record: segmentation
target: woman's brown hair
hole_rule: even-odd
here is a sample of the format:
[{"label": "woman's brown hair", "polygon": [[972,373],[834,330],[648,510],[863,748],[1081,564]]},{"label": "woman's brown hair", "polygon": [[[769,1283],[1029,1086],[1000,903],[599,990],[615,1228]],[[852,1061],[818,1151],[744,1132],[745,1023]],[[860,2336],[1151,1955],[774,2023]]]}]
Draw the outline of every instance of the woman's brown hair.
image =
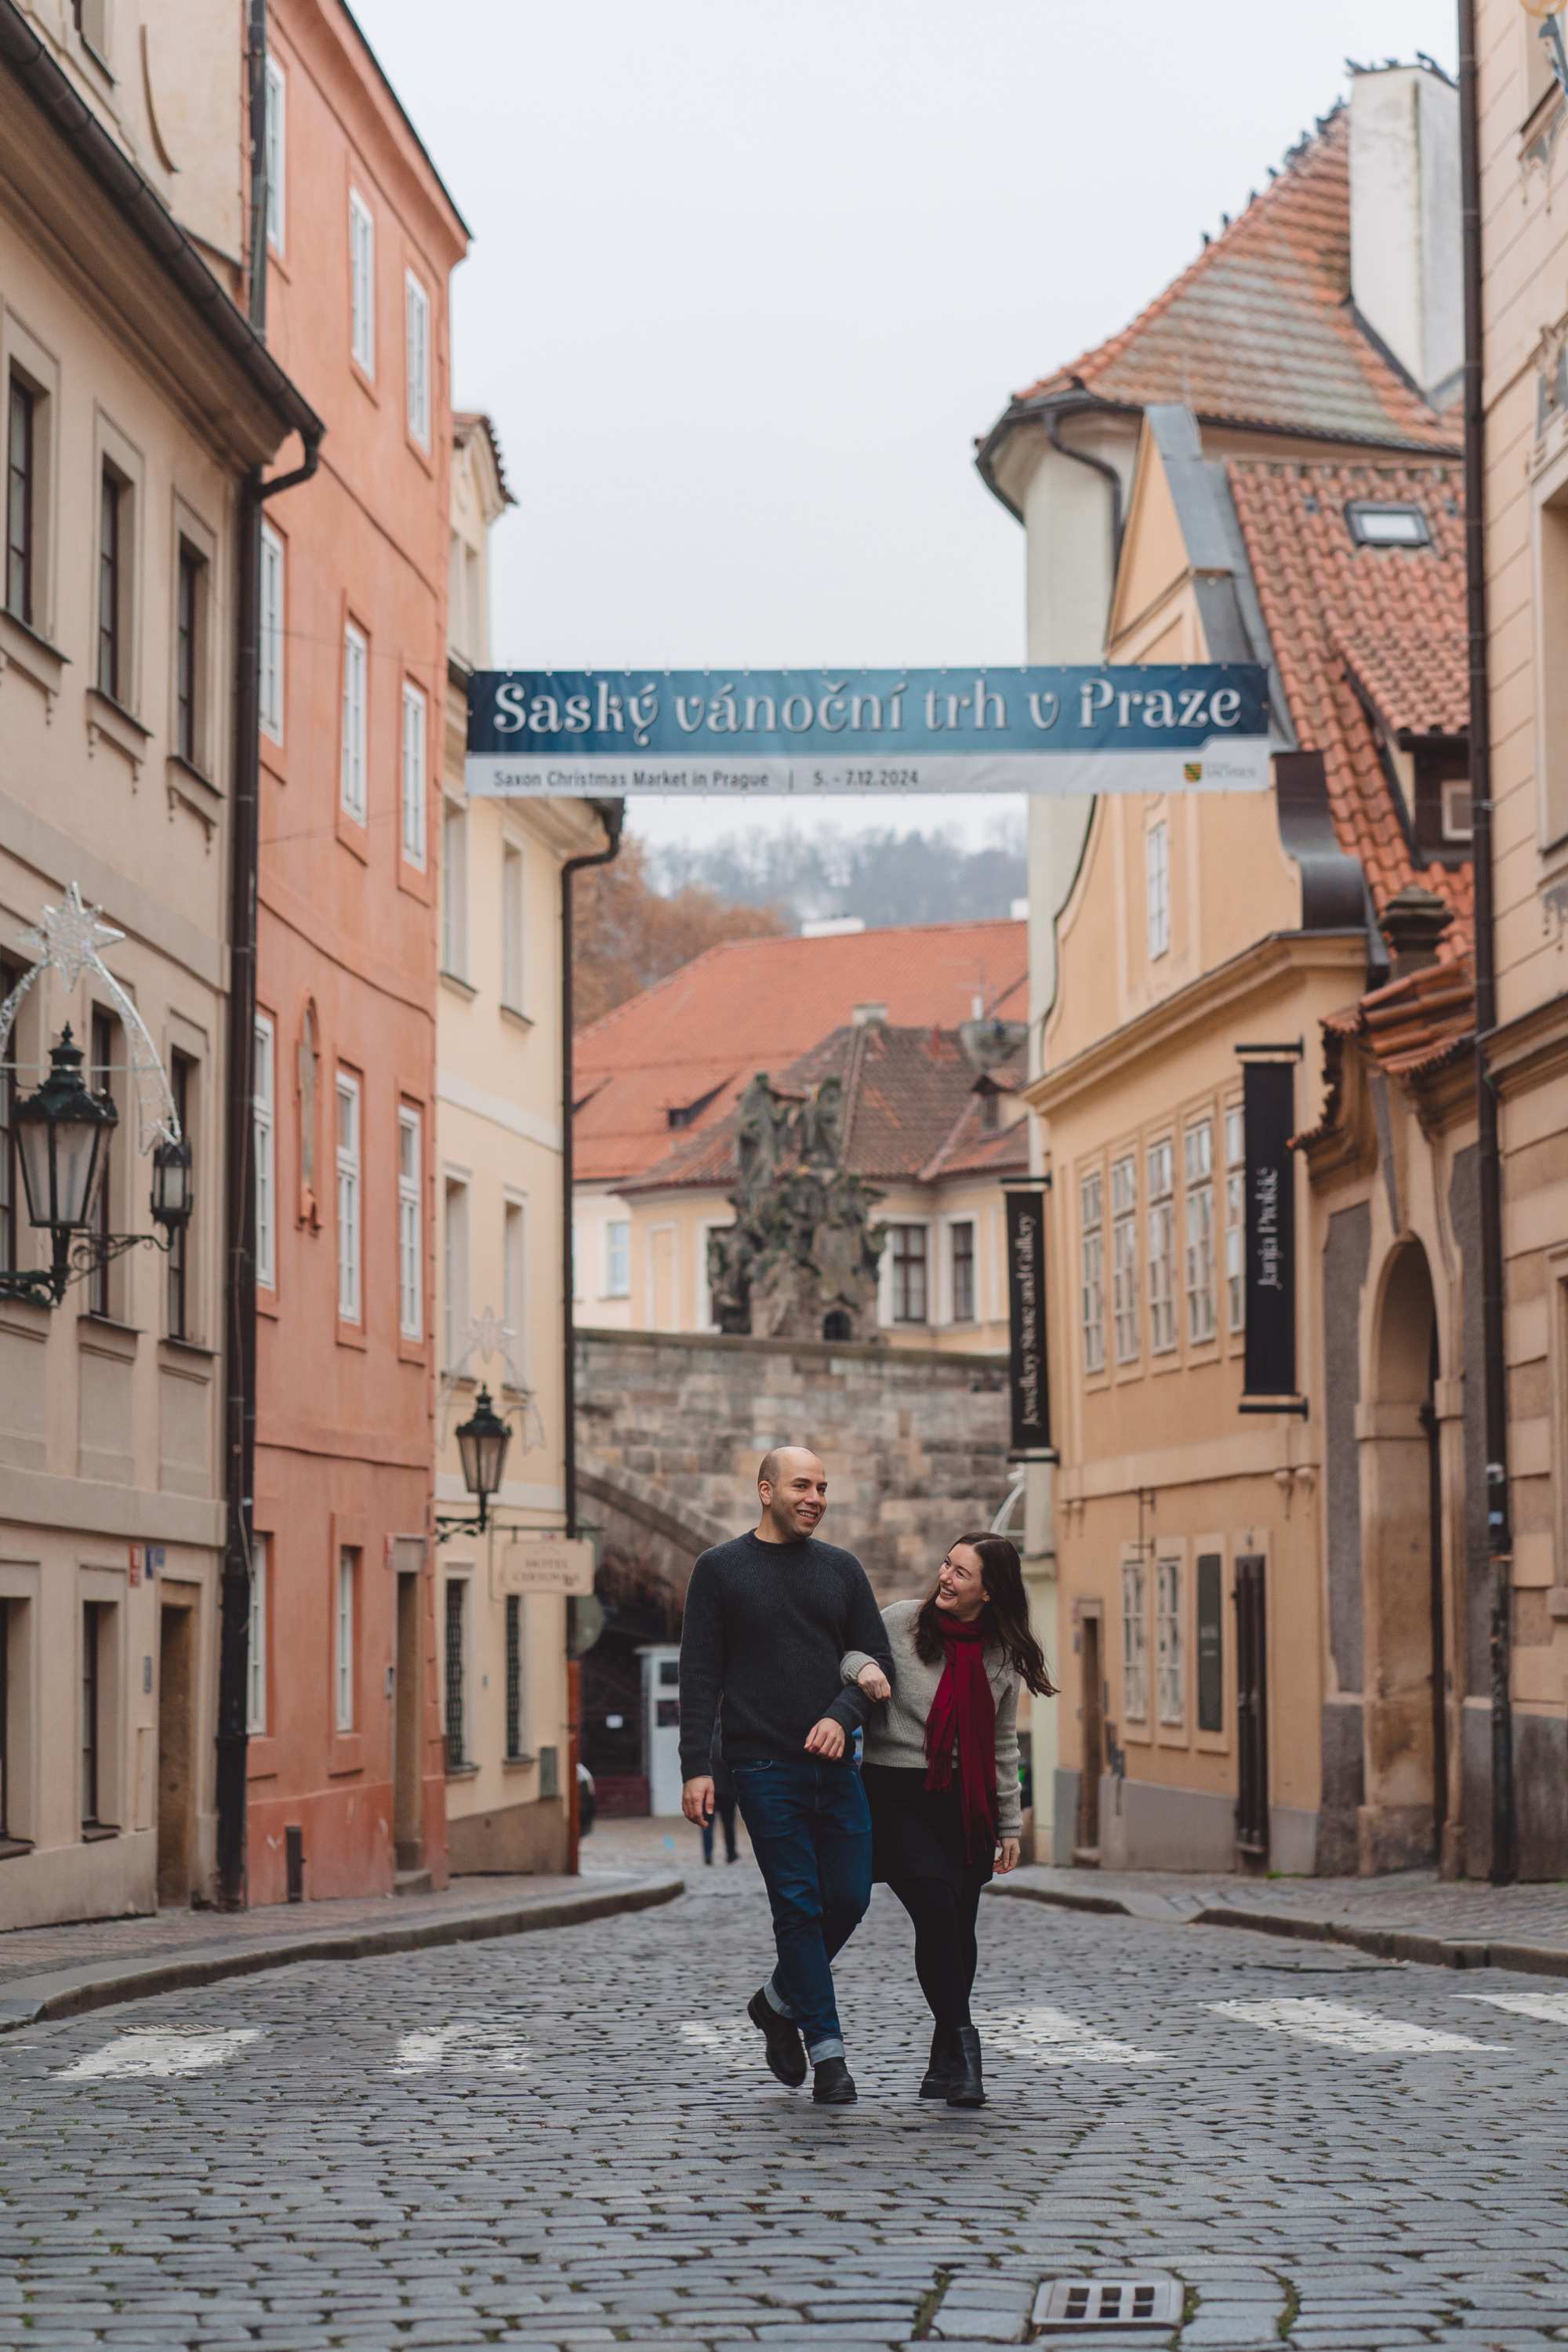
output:
[{"label": "woman's brown hair", "polygon": [[[980,1559],[989,1616],[994,1638],[1001,1643],[1009,1668],[1017,1674],[1031,1692],[1043,1696],[1055,1696],[1057,1687],[1050,1679],[1043,1652],[1030,1627],[1026,1595],[1017,1550],[1007,1538],[988,1532],[962,1535],[949,1550],[961,1544],[974,1550]],[[915,1644],[917,1654],[929,1664],[942,1657],[942,1614],[937,1608],[934,1585],[916,1620]]]}]

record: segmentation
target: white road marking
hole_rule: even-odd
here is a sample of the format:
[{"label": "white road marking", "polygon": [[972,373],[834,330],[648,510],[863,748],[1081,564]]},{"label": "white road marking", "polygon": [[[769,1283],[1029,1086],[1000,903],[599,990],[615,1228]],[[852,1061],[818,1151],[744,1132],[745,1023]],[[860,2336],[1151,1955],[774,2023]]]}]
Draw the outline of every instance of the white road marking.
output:
[{"label": "white road marking", "polygon": [[65,2078],[140,2075],[164,2077],[192,2074],[226,2062],[243,2046],[259,2038],[259,2029],[231,2029],[188,2034],[162,2029],[132,2029],[58,2072]]},{"label": "white road marking", "polygon": [[415,2032],[401,2037],[391,2072],[411,2074],[441,2067],[463,2074],[521,2074],[528,2071],[528,2048],[520,2032],[482,2020],[459,2021],[446,2027]]},{"label": "white road marking", "polygon": [[1508,2011],[1559,2025],[1568,2026],[1568,1992],[1543,1991],[1536,1993],[1473,1993],[1453,1996],[1461,2000],[1484,2002]]},{"label": "white road marking", "polygon": [[1202,2004],[1209,2010],[1275,2032],[1282,2032],[1326,2046],[1368,2054],[1500,2050],[1509,2046],[1480,2042],[1468,2036],[1434,2030],[1405,2020],[1388,2018],[1318,1997],[1296,1997],[1255,2000],[1226,2000]]},{"label": "white road marking", "polygon": [[733,2067],[749,2069],[764,2058],[763,2043],[754,2026],[750,2023],[728,2022],[719,2025],[697,2021],[683,2021],[679,2028],[680,2036],[698,2050]]},{"label": "white road marking", "polygon": [[1172,2053],[1146,2049],[1106,2036],[1068,2013],[1047,2006],[978,2013],[977,2020],[984,2042],[1013,2055],[1044,2064],[1087,2063],[1116,2064],[1154,2064],[1170,2063]]}]

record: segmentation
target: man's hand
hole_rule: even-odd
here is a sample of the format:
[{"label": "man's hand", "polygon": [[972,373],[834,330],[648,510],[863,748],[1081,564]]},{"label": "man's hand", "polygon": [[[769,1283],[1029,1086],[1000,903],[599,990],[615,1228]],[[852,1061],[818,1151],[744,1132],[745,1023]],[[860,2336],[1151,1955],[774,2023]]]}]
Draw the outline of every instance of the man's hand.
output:
[{"label": "man's hand", "polygon": [[1021,1847],[1019,1839],[1015,1838],[1002,1838],[995,1864],[996,1874],[1006,1874],[1015,1869],[1019,1863]]},{"label": "man's hand", "polygon": [[684,1781],[682,1792],[682,1811],[688,1820],[700,1826],[707,1824],[713,1817],[715,1795],[712,1777],[698,1777]]},{"label": "man's hand", "polygon": [[842,1725],[829,1717],[824,1717],[815,1724],[805,1739],[805,1746],[807,1752],[832,1760],[839,1759],[845,1751],[846,1737]]},{"label": "man's hand", "polygon": [[873,1661],[861,1669],[857,1678],[858,1685],[875,1702],[883,1702],[891,1696],[891,1685],[881,1668]]}]

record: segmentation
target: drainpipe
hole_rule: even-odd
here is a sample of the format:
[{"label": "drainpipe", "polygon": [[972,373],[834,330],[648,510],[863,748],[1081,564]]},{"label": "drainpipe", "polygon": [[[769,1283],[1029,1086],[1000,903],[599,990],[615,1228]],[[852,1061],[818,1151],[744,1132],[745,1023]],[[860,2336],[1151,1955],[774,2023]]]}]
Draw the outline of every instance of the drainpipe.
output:
[{"label": "drainpipe", "polygon": [[1041,414],[1047,440],[1057,453],[1094,470],[1109,480],[1111,493],[1111,576],[1113,595],[1120,562],[1123,534],[1122,489],[1120,475],[1112,465],[1089,452],[1068,446],[1060,437],[1060,422],[1065,415],[1092,413],[1099,404],[1089,403],[1060,408],[1047,408]]},{"label": "drainpipe", "polygon": [[[216,1748],[216,1855],[218,1907],[230,1911],[245,1906],[248,1662],[256,1402],[256,1303],[253,1114],[258,853],[260,525],[264,500],[314,476],[324,428],[314,419],[303,431],[304,462],[293,471],[267,482],[254,471],[241,488],[237,551],[234,793],[231,840],[226,1155],[225,1339],[226,1542],[221,1581]],[[252,223],[249,313],[258,336],[265,332],[267,185],[265,154],[266,0],[249,0],[247,59],[251,153],[250,197]]]},{"label": "drainpipe", "polygon": [[[625,802],[595,802],[609,840],[605,851],[564,861],[561,870],[562,946],[562,1010],[563,1366],[563,1477],[566,1532],[569,1538],[577,1535],[577,1498],[574,1293],[574,1285],[573,1197],[574,1179],[574,1100],[573,877],[579,871],[609,864],[619,855],[625,814]],[[567,1661],[567,1873],[575,1875],[579,1869],[580,1822],[577,1775],[580,1738],[580,1664]]]},{"label": "drainpipe", "polygon": [[1488,1549],[1491,1581],[1490,1650],[1492,1821],[1490,1881],[1510,1884],[1518,1874],[1510,1676],[1511,1637],[1511,1542],[1509,1505],[1501,1181],[1497,1097],[1488,1064],[1487,1043],[1497,1024],[1485,525],[1482,269],[1475,0],[1458,0],[1459,92],[1464,304],[1464,415],[1467,595],[1469,688],[1469,772],[1472,804],[1475,929],[1476,1056]]}]

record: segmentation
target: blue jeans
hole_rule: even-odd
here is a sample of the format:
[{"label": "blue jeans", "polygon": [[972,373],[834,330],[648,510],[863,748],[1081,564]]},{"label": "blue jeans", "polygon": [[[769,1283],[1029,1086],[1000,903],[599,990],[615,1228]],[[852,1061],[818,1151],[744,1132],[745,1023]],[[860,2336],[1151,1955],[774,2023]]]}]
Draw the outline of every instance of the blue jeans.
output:
[{"label": "blue jeans", "polygon": [[769,1895],[779,1962],[770,1996],[799,2026],[812,2063],[844,2053],[830,1962],[847,1939],[868,1906],[871,1889],[871,1827],[858,1767],[853,1760],[833,1761],[804,1757],[798,1761],[773,1759],[730,1764],[738,1802]]}]

